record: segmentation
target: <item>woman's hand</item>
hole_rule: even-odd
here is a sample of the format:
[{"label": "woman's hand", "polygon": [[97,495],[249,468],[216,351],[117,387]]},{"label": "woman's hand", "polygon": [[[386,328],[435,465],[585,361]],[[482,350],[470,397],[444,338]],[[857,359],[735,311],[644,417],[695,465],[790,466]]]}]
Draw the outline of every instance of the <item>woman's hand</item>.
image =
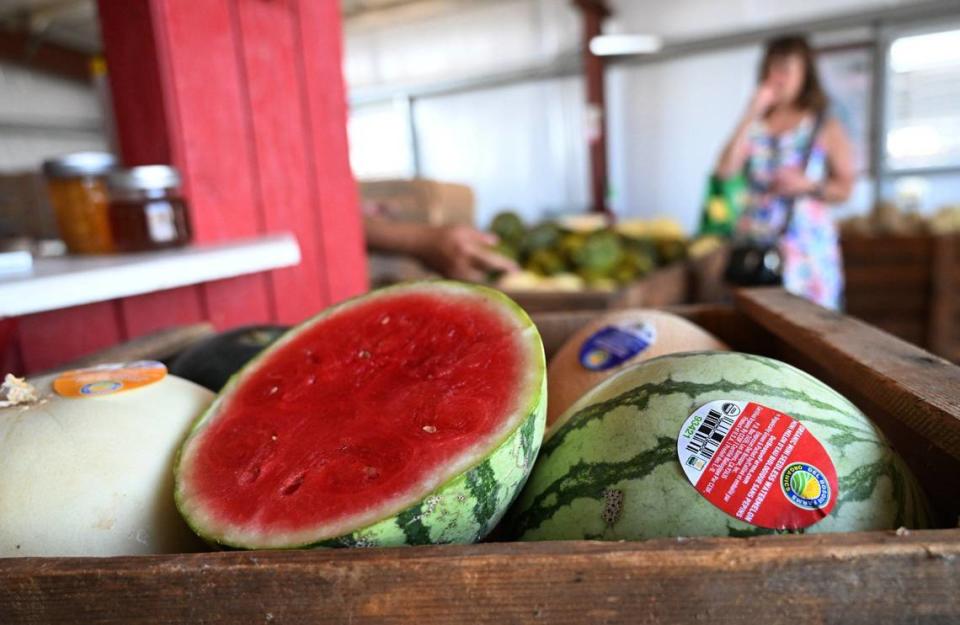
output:
[{"label": "woman's hand", "polygon": [[753,119],[761,117],[775,104],[777,95],[776,91],[772,85],[768,83],[764,83],[757,86],[748,106],[748,116]]},{"label": "woman's hand", "polygon": [[517,265],[510,259],[496,252],[492,249],[498,242],[497,236],[463,225],[429,227],[424,231],[418,256],[431,268],[450,278],[472,281],[481,281],[485,279],[488,272],[495,271],[512,272],[518,269]]},{"label": "woman's hand", "polygon": [[751,98],[746,109],[733,134],[725,146],[714,168],[714,174],[721,179],[729,179],[743,171],[744,166],[749,156],[749,135],[752,127],[756,120],[760,118],[775,104],[777,97],[776,89],[769,82],[758,85]]},{"label": "woman's hand", "polygon": [[818,184],[805,176],[802,170],[796,167],[783,167],[776,172],[769,191],[772,195],[784,197],[793,197],[815,193],[818,189]]}]

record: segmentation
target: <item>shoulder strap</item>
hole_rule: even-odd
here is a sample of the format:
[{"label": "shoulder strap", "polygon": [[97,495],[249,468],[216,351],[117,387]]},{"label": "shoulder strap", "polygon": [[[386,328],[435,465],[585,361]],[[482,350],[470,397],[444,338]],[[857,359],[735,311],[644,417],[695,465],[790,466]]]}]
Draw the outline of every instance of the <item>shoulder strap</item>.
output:
[{"label": "shoulder strap", "polygon": [[[802,154],[801,163],[801,170],[805,172],[813,151],[819,134],[822,128],[826,118],[826,111],[822,110],[817,113],[806,145]],[[779,234],[780,237],[787,232],[792,221],[794,213],[794,207],[797,197],[791,197],[786,201],[787,215]]]}]

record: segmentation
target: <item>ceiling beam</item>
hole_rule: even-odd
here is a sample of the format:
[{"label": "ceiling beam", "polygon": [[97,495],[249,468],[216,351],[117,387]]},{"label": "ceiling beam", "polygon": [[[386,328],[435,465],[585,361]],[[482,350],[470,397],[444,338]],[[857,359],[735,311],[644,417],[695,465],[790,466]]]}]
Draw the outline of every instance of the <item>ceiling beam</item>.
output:
[{"label": "ceiling beam", "polygon": [[58,44],[43,40],[24,30],[0,30],[0,60],[8,61],[35,70],[49,73],[80,82],[90,82],[90,55]]}]

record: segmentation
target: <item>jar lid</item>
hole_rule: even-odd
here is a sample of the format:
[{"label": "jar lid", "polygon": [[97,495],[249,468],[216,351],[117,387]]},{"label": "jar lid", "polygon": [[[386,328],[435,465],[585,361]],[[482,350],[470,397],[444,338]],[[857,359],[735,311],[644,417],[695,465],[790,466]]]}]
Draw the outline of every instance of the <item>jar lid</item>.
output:
[{"label": "jar lid", "polygon": [[102,176],[117,166],[117,160],[111,153],[88,151],[69,154],[46,160],[43,164],[43,170],[46,176],[53,178],[66,178],[88,176]]},{"label": "jar lid", "polygon": [[180,187],[181,179],[180,174],[176,168],[166,165],[149,165],[111,171],[107,177],[108,186],[112,189],[128,191],[145,190],[160,190]]}]

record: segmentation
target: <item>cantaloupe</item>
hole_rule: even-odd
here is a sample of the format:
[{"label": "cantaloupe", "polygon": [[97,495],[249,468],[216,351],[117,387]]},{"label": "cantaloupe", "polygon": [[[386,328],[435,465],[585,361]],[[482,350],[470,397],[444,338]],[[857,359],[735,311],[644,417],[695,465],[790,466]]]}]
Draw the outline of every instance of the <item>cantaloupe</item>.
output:
[{"label": "cantaloupe", "polygon": [[[214,398],[212,392],[185,380],[167,374],[163,379],[139,388],[95,396],[68,398],[56,394],[52,387],[56,375],[31,380],[40,401],[0,409],[0,556],[108,556],[193,551],[203,547],[177,513],[173,496],[173,463],[176,451],[193,422]],[[91,390],[110,391],[109,382]]]},{"label": "cantaloupe", "polygon": [[676,315],[655,310],[629,309],[603,315],[589,323],[572,336],[551,359],[548,368],[548,399],[547,422],[548,428],[571,405],[593,387],[625,368],[637,362],[676,352],[722,350],[729,349],[722,341],[693,323]]}]

